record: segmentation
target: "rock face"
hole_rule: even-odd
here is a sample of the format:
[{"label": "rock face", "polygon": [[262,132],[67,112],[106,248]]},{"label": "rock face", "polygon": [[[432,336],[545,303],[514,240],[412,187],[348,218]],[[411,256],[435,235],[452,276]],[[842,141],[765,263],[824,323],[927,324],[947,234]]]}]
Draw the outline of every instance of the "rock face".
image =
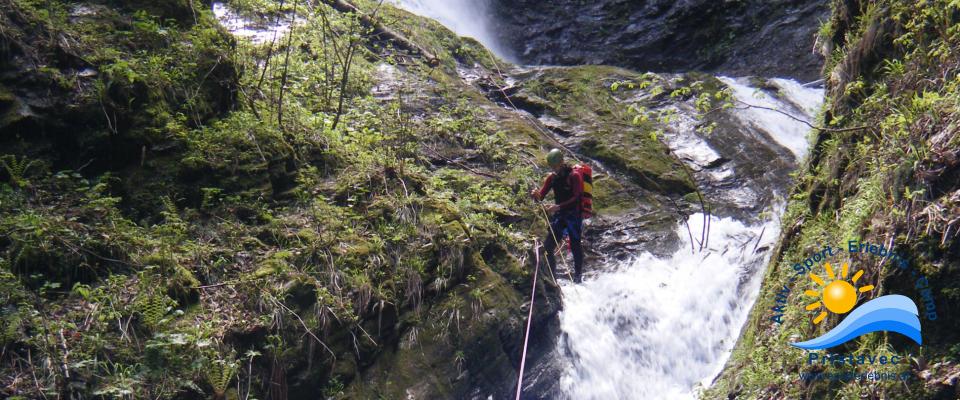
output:
[{"label": "rock face", "polygon": [[[47,337],[45,324],[9,324],[39,284],[23,285],[7,268],[28,279],[37,276],[69,288],[76,265],[96,272],[83,282],[116,289],[162,313],[168,297],[186,308],[185,313],[149,324],[141,309],[123,309],[147,348],[105,345],[128,335],[111,320],[89,317],[86,296],[63,296],[51,310],[74,310],[67,316],[26,309],[21,314],[82,326],[77,337],[97,337],[96,343],[71,343],[73,354],[103,354],[117,365],[142,365],[189,383],[189,389],[163,390],[168,380],[130,385],[180,398],[197,398],[216,383],[207,372],[249,353],[243,378],[259,398],[394,398],[507,398],[513,393],[519,367],[535,259],[528,243],[547,234],[537,206],[527,200],[526,192],[545,174],[542,153],[557,144],[596,162],[596,216],[588,231],[588,265],[607,265],[641,251],[671,251],[674,221],[697,209],[691,195],[707,175],[739,163],[721,142],[717,156],[704,158],[691,175],[656,134],[655,125],[631,123],[630,105],[690,113],[696,98],[680,86],[720,87],[712,76],[658,77],[656,88],[615,90],[612,83],[645,79],[636,72],[610,67],[504,68],[494,65],[474,41],[461,40],[435,23],[403,15],[384,18],[412,41],[436,52],[441,62],[395,51],[377,40],[364,43],[397,65],[358,63],[357,73],[370,73],[375,88],[357,84],[375,100],[350,103],[357,118],[334,139],[284,134],[285,121],[308,132],[332,131],[312,110],[322,102],[312,82],[320,80],[319,49],[289,41],[291,68],[291,107],[273,123],[271,99],[236,101],[251,71],[231,62],[235,43],[206,11],[193,18],[192,2],[70,2],[53,15],[24,1],[0,3],[0,201],[0,229],[20,236],[0,239],[0,326],[14,326],[0,341],[10,352],[33,351],[16,359],[56,359],[31,343],[6,346],[15,337]],[[523,392],[531,398],[553,398],[565,365],[558,362],[560,293],[549,286],[536,290]],[[61,380],[63,397],[101,390],[98,367],[68,359],[61,367],[77,380]],[[0,361],[0,397],[36,397],[40,386],[19,379],[22,366]],[[111,180],[115,173],[121,186],[110,195],[64,186],[61,168]],[[61,226],[59,244],[32,256],[23,249],[50,226]],[[717,142],[740,132],[734,120],[714,132]],[[720,180],[707,194],[744,181]],[[195,348],[179,339],[188,333],[199,339]],[[403,137],[377,138],[380,131],[406,133]],[[98,251],[72,259],[79,246]],[[75,194],[65,201],[46,193]],[[242,398],[233,391],[214,398]],[[197,334],[196,320],[210,327]],[[28,171],[33,159],[46,165]],[[159,345],[175,352],[153,353]]]},{"label": "rock face", "polygon": [[[187,126],[197,127],[212,118],[221,116],[234,107],[238,72],[228,55],[233,46],[232,38],[217,30],[214,19],[195,16],[187,2],[146,2],[132,1],[116,6],[83,2],[66,6],[58,4],[56,13],[10,2],[0,5],[0,120],[0,145],[4,151],[50,162],[54,170],[87,167],[88,172],[117,171],[163,154],[167,150],[177,146],[168,133],[176,116],[189,116]],[[147,70],[148,57],[143,54],[156,55],[153,60],[173,60],[161,66],[162,73]],[[150,15],[178,27],[169,29],[146,22]],[[201,45],[190,42],[195,38],[203,38]],[[61,26],[63,31],[54,31],[50,26]]]},{"label": "rock face", "polygon": [[[830,55],[825,69],[826,87],[825,121],[842,121],[829,130],[818,132],[810,150],[807,163],[797,173],[797,183],[788,199],[787,211],[781,218],[784,231],[770,264],[757,302],[725,369],[703,398],[831,398],[855,388],[862,397],[910,399],[958,399],[957,348],[960,320],[952,318],[958,310],[960,244],[952,221],[960,221],[960,119],[954,111],[960,99],[952,66],[960,62],[960,54],[954,51],[930,52],[931,48],[954,49],[960,46],[960,38],[927,34],[929,18],[957,23],[957,6],[942,2],[911,3],[892,1],[863,2],[836,0],[831,2],[834,13],[824,28],[823,50]],[[790,356],[794,341],[815,337],[836,327],[842,317],[831,316],[814,327],[811,323],[813,312],[802,309],[799,300],[787,305],[782,315],[777,313],[777,293],[797,293],[810,287],[789,268],[818,245],[851,241],[880,244],[908,260],[894,268],[882,258],[861,251],[840,255],[840,260],[864,272],[858,284],[883,287],[882,295],[897,294],[911,298],[917,304],[923,330],[922,348],[895,333],[877,333],[844,343],[842,352],[854,354],[876,354],[889,351],[918,362],[887,369],[892,373],[903,373],[906,379],[865,385],[858,381],[832,382],[816,379],[799,384],[796,376],[824,369]],[[926,113],[901,112],[924,98]],[[893,120],[902,121],[896,129],[884,129],[882,123]],[[898,60],[894,74],[884,68],[888,60]],[[871,133],[859,135],[844,134],[851,129]],[[820,265],[814,265],[814,274],[827,269]],[[851,371],[867,371],[870,367],[858,366]]]},{"label": "rock face", "polygon": [[825,1],[809,0],[727,0],[640,1],[610,0],[597,1],[565,0],[545,2],[533,0],[493,0],[493,7],[501,41],[511,48],[522,62],[532,64],[578,65],[583,64],[611,64],[638,70],[662,72],[678,72],[697,70],[733,75],[783,76],[806,80],[818,79],[822,60],[819,55],[813,54],[814,39],[820,20],[826,19],[829,9]]}]

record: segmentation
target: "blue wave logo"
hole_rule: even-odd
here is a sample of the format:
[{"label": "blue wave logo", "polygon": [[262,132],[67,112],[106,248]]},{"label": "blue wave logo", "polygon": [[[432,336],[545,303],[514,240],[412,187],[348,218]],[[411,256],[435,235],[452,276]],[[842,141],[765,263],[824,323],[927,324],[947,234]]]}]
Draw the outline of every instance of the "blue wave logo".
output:
[{"label": "blue wave logo", "polygon": [[897,332],[911,339],[919,345],[922,345],[921,330],[917,306],[910,298],[900,295],[886,295],[874,299],[853,310],[840,324],[821,336],[807,341],[791,344],[792,346],[808,350],[816,350],[834,347],[868,333],[883,331]]}]

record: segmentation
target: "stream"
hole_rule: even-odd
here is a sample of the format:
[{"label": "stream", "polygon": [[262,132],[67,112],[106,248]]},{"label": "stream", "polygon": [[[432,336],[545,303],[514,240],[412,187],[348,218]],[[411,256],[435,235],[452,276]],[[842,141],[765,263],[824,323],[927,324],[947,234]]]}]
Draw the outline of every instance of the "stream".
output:
[{"label": "stream", "polygon": [[[701,250],[694,233],[699,233],[705,221],[702,214],[694,214],[675,228],[681,243],[672,255],[663,258],[644,252],[627,261],[594,267],[581,286],[563,280],[564,308],[560,314],[559,362],[564,368],[557,388],[546,393],[525,393],[536,396],[576,399],[695,399],[699,389],[709,386],[726,362],[759,291],[762,275],[779,233],[780,202],[774,200],[785,195],[788,180],[782,179],[774,187],[752,188],[730,185],[738,171],[736,165],[724,167],[724,171],[704,171],[697,176],[702,183],[718,189],[714,192],[732,208],[773,210],[762,219],[755,216],[760,213],[727,213],[741,216],[709,217],[709,243]],[[742,134],[777,153],[795,167],[807,153],[809,126],[797,120],[812,121],[822,102],[823,91],[788,79],[772,79],[767,82],[777,88],[777,96],[762,93],[741,78],[719,77],[732,91],[739,107],[732,112],[749,131]],[[463,1],[423,0],[397,0],[398,5],[412,12],[436,19],[461,35],[472,36],[496,51],[502,46],[491,39],[488,29],[482,27],[482,4]],[[718,157],[734,157],[729,149],[717,149],[693,134],[683,132],[667,136],[668,144],[695,172]],[[744,198],[767,199],[765,205]],[[538,382],[529,382],[524,389],[533,388]],[[747,104],[781,111],[743,106]]]},{"label": "stream", "polygon": [[[823,101],[823,89],[808,87],[789,79],[770,79],[765,82],[776,90],[759,91],[745,78],[719,77],[738,101],[737,107],[729,112],[738,127],[722,135],[702,136],[682,121],[664,136],[669,147],[689,166],[706,195],[719,205],[710,218],[694,213],[673,228],[680,244],[657,252],[641,252],[623,261],[611,261],[603,265],[588,265],[584,283],[577,286],[563,279],[564,307],[559,316],[560,334],[552,361],[562,371],[557,375],[523,381],[526,396],[540,398],[593,399],[695,399],[700,389],[708,387],[723,368],[759,291],[761,278],[779,233],[783,199],[789,186],[788,172],[799,164],[807,153],[809,126],[801,121],[812,122]],[[397,5],[414,13],[435,19],[461,35],[473,37],[504,58],[509,60],[484,17],[487,5],[484,1],[456,0],[392,0]],[[237,18],[218,2],[213,6],[224,25],[239,36],[261,43],[288,29],[284,26],[255,29]],[[704,223],[709,223],[709,239],[702,246],[699,240]]]},{"label": "stream", "polygon": [[[774,200],[760,207],[772,210],[766,218],[746,217],[711,217],[709,223],[709,242],[700,250],[699,235],[704,223],[703,214],[692,214],[685,223],[680,222],[675,229],[681,243],[672,255],[665,258],[644,252],[625,262],[601,266],[580,286],[563,281],[564,307],[560,314],[561,338],[559,344],[565,367],[560,383],[561,397],[573,399],[624,399],[633,398],[684,399],[695,398],[700,388],[708,387],[726,362],[759,291],[762,276],[779,232],[779,219],[783,206]],[[798,159],[806,154],[808,126],[782,113],[766,109],[748,108],[733,112],[756,139],[770,147],[779,147],[784,157]],[[794,81],[779,79],[770,81],[779,88],[779,97],[759,94],[742,79],[722,77],[740,102],[779,110],[808,122],[820,105],[823,90],[803,87]],[[675,153],[686,154],[732,156],[713,148],[708,141],[680,140],[675,136],[667,141]],[[722,187],[737,174],[735,165],[729,174],[702,173],[701,185]],[[764,189],[732,186],[719,198],[751,196],[750,192]],[[786,187],[771,187],[768,195],[755,197],[771,199],[784,195]],[[741,204],[733,203],[729,207],[751,207],[750,201]],[[690,168],[697,168],[696,157],[688,161]]]}]

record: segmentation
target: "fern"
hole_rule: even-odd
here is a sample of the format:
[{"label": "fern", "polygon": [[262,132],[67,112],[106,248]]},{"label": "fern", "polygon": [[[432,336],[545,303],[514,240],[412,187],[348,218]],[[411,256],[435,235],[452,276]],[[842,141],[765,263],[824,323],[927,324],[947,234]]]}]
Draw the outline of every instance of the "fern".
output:
[{"label": "fern", "polygon": [[154,331],[161,325],[171,302],[170,298],[160,291],[155,283],[155,278],[151,275],[146,273],[142,273],[140,282],[141,288],[139,298],[137,302],[137,308],[140,314],[143,325]]},{"label": "fern", "polygon": [[224,395],[238,367],[237,361],[220,360],[212,361],[205,372],[206,379],[214,391],[214,398],[223,398]]},{"label": "fern", "polygon": [[165,196],[160,198],[164,208],[163,212],[165,217],[170,218],[175,218],[179,219],[179,211],[173,199],[169,196]]},{"label": "fern", "polygon": [[159,198],[164,208],[160,213],[163,218],[164,222],[156,227],[157,233],[170,239],[175,243],[185,239],[188,225],[182,218],[174,200],[168,196]]},{"label": "fern", "polygon": [[0,344],[6,345],[15,342],[20,336],[20,328],[22,321],[22,317],[19,312],[15,311],[11,312],[0,312]]},{"label": "fern", "polygon": [[144,325],[153,330],[160,326],[162,320],[166,313],[166,305],[165,296],[161,295],[153,294],[147,296],[141,304],[141,317],[142,315]]},{"label": "fern", "polygon": [[5,155],[0,157],[0,161],[7,172],[9,176],[11,186],[18,188],[28,185],[29,183],[25,178],[27,170],[37,161],[35,160],[30,160],[26,157],[19,158],[14,155]]}]

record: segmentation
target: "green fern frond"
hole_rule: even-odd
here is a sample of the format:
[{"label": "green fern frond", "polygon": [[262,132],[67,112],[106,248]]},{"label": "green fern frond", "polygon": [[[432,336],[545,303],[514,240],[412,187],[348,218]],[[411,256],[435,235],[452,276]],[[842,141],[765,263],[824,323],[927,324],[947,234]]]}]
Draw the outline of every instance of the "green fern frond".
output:
[{"label": "green fern frond", "polygon": [[27,170],[37,161],[29,159],[26,157],[18,157],[10,154],[0,157],[0,162],[10,177],[10,184],[14,187],[20,187],[25,186],[28,182],[25,178]]},{"label": "green fern frond", "polygon": [[151,329],[155,329],[160,326],[164,317],[167,312],[167,305],[168,301],[166,296],[161,294],[154,294],[147,297],[144,302],[141,311],[143,317],[143,321],[146,326]]},{"label": "green fern frond", "polygon": [[228,361],[223,359],[212,361],[205,371],[206,378],[208,382],[214,390],[216,397],[222,397],[229,385],[238,367],[238,363],[235,361]]},{"label": "green fern frond", "polygon": [[136,304],[137,311],[140,313],[142,323],[148,328],[152,330],[156,330],[162,322],[164,317],[167,313],[168,306],[172,301],[155,285],[156,279],[151,273],[140,273],[140,292]]},{"label": "green fern frond", "polygon": [[22,323],[22,317],[19,312],[14,311],[9,313],[5,312],[0,314],[0,343],[5,344],[13,343],[15,341],[20,337],[20,327]]}]

